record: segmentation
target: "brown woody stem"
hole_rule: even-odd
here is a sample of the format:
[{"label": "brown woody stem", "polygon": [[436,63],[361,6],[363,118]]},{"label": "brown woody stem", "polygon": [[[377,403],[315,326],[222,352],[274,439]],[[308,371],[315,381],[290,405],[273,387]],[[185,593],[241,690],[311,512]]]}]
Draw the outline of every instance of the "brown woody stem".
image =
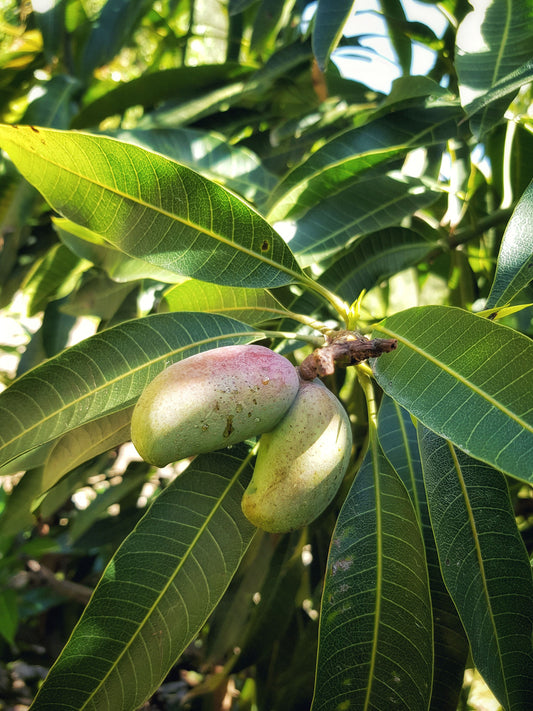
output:
[{"label": "brown woody stem", "polygon": [[377,338],[371,340],[354,331],[340,331],[325,345],[314,350],[299,366],[300,377],[304,380],[312,380],[317,377],[322,377],[333,374],[336,367],[346,367],[360,363],[372,357],[379,357],[384,353],[388,353],[397,348],[397,340]]}]

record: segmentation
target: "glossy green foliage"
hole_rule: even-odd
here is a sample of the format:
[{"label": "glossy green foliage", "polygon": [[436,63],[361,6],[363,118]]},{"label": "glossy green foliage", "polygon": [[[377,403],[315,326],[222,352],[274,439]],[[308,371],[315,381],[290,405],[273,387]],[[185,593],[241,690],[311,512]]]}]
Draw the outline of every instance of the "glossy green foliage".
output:
[{"label": "glossy green foliage", "polygon": [[[424,3],[424,12],[399,0],[379,0],[371,14],[350,0],[239,0],[6,2],[0,11],[0,667],[0,697],[6,708],[135,711],[140,707],[274,711],[465,711],[479,698],[506,711],[530,711],[532,691],[533,420],[532,133],[533,26],[530,0]],[[269,401],[275,412],[264,433],[254,426],[230,440],[237,415],[263,416],[245,408],[246,367],[235,368],[234,409],[217,421],[217,383],[228,378],[216,356],[257,344],[290,372]],[[211,363],[201,394],[192,391],[193,371],[171,393],[166,381],[150,402],[172,420],[179,447],[144,462],[131,444],[147,426],[147,414],[133,415],[142,392],[163,373],[203,359]],[[344,443],[315,452],[329,410],[310,400],[289,428],[298,366],[306,359],[322,382],[316,399],[334,405]],[[270,534],[246,520],[241,506],[260,479],[263,511],[285,510],[283,526]],[[323,497],[308,475],[333,472],[339,475]],[[191,428],[211,437],[204,449],[188,434]],[[163,435],[156,421],[150,442]],[[188,415],[204,405],[199,422]],[[215,420],[223,436],[212,436]]]}]

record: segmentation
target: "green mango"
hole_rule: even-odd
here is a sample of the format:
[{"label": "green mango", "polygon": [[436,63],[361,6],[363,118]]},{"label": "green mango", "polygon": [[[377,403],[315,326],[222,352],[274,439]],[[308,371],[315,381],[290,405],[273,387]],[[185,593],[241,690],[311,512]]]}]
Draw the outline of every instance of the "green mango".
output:
[{"label": "green mango", "polygon": [[223,448],[261,434],[273,428],[289,408],[298,392],[299,378],[296,368],[284,357],[263,346],[255,345],[235,345],[210,350],[189,357],[170,366],[158,375],[143,391],[133,411],[131,426],[131,437],[136,449],[144,460],[159,467],[190,456]]},{"label": "green mango", "polygon": [[242,510],[250,522],[268,532],[285,533],[307,525],[317,518],[333,499],[338,490],[349,463],[352,445],[352,436],[349,418],[344,408],[337,398],[319,380],[302,381],[297,395],[288,411],[275,428],[261,437],[253,476],[242,498]]}]

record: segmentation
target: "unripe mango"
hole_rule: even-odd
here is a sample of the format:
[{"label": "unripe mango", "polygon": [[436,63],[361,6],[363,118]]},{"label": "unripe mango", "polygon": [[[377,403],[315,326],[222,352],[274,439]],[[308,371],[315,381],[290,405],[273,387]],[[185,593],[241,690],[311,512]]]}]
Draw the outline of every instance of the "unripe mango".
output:
[{"label": "unripe mango", "polygon": [[318,380],[301,382],[296,398],[284,417],[274,429],[261,437],[253,476],[242,498],[242,510],[250,522],[266,531],[282,533],[297,529],[312,522],[321,514],[336,494],[346,471],[351,453],[352,439],[350,422],[345,410],[337,398]]},{"label": "unripe mango", "polygon": [[137,450],[144,460],[159,467],[192,455],[217,450],[263,433],[273,428],[289,408],[298,393],[299,381],[297,370],[287,359],[265,347],[257,345],[236,345],[213,349],[189,357],[172,365],[155,377],[142,393],[132,414],[131,437]]}]

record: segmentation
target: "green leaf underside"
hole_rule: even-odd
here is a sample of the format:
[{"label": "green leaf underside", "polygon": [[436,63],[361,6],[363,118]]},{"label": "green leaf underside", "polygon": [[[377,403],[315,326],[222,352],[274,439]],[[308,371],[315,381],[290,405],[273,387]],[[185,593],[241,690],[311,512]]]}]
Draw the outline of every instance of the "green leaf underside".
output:
[{"label": "green leaf underside", "polygon": [[408,412],[385,395],[379,409],[378,435],[385,454],[399,475],[410,494],[421,521],[429,578],[433,613],[434,633],[434,661],[430,711],[456,711],[463,683],[464,672],[469,650],[468,642],[456,610],[442,579],[434,537],[430,522],[419,451],[417,430]]},{"label": "green leaf underside", "polygon": [[390,276],[419,262],[435,248],[436,242],[432,243],[412,230],[401,227],[393,227],[363,236],[356,241],[350,250],[345,253],[323,272],[319,280],[325,286],[334,290],[338,295],[352,302],[362,290],[368,290]]},{"label": "green leaf underside", "polygon": [[301,212],[315,204],[322,202],[325,197],[341,189],[371,167],[407,152],[420,145],[432,145],[455,135],[460,117],[456,108],[447,107],[436,109],[399,111],[359,127],[344,132],[321,147],[306,160],[289,173],[276,189],[271,199],[272,209],[269,214],[269,221],[286,219],[296,212]]},{"label": "green leaf underside", "polygon": [[533,481],[533,408],[530,401],[533,388],[533,345],[528,338],[506,327],[457,308],[443,306],[414,307],[392,316],[376,327],[373,336],[398,338],[398,349],[374,361],[373,366],[376,378],[383,389],[430,429],[450,440],[465,452],[525,481]]},{"label": "green leaf underside", "polygon": [[533,180],[522,196],[507,225],[500,247],[496,271],[492,287],[486,305],[486,309],[508,304],[533,278],[533,244],[532,240],[533,228]]},{"label": "green leaf underside", "polygon": [[528,711],[533,697],[533,660],[532,645],[533,623],[533,579],[526,551],[517,528],[505,478],[501,473],[453,448],[451,444],[423,427],[419,434],[430,516],[435,534],[443,577],[468,634],[475,664],[504,708],[510,711]]},{"label": "green leaf underside", "polygon": [[[492,88],[497,82],[513,72],[531,58],[531,45],[533,34],[533,16],[530,3],[511,0],[502,3],[495,0],[472,0],[473,10],[467,14],[457,30],[456,43],[456,64],[461,102],[467,111],[476,99]],[[480,136],[502,118],[509,101],[506,97],[481,109],[472,117],[471,124],[475,135]]]},{"label": "green leaf underside", "polygon": [[25,374],[0,394],[0,467],[23,453],[61,436],[77,427],[132,405],[149,382],[168,365],[196,353],[223,345],[242,344],[255,340],[260,335],[244,324],[217,314],[186,313],[176,314],[169,313],[149,316],[124,323],[92,336]]},{"label": "green leaf underside", "polygon": [[438,198],[438,193],[428,189],[417,180],[405,179],[398,179],[388,176],[382,176],[375,178],[362,180],[325,199],[322,203],[310,209],[296,224],[296,231],[290,241],[291,250],[298,255],[300,263],[306,265],[332,254],[362,235],[398,224],[404,218],[412,214],[417,210],[434,202]]},{"label": "green leaf underside", "polygon": [[342,31],[345,23],[349,16],[354,4],[354,0],[325,0],[319,0],[316,11],[312,36],[312,41],[313,51],[319,66],[322,71],[325,69],[330,57],[331,52],[335,49],[342,35]]},{"label": "green leaf underside", "polygon": [[69,219],[97,233],[126,253],[176,273],[222,284],[251,287],[274,287],[291,283],[301,278],[301,271],[290,250],[282,239],[261,216],[236,196],[188,168],[158,154],[111,138],[80,133],[64,132],[26,126],[0,126],[0,142],[24,177],[38,189],[53,208]]},{"label": "green leaf underside", "polygon": [[432,672],[432,624],[426,563],[417,517],[406,489],[380,449],[376,446],[374,457],[369,451],[341,511],[331,543],[322,603],[316,685],[312,711],[327,711],[348,709],[389,711],[393,708],[408,711],[426,711]]},{"label": "green leaf underside", "polygon": [[197,634],[218,602],[231,579],[255,531],[241,513],[240,501],[251,472],[246,459],[247,447],[241,446],[227,451],[203,455],[162,492],[134,530],[125,540],[111,561],[70,639],[31,706],[32,710],[76,711],[130,711],[139,707],[157,688],[173,664]]},{"label": "green leaf underside", "polygon": [[235,287],[228,287],[191,280],[166,290],[162,302],[163,311],[197,311],[218,313],[252,324],[256,324],[273,319],[279,319],[288,313],[281,303],[275,299],[269,291],[262,289],[250,289]]}]

